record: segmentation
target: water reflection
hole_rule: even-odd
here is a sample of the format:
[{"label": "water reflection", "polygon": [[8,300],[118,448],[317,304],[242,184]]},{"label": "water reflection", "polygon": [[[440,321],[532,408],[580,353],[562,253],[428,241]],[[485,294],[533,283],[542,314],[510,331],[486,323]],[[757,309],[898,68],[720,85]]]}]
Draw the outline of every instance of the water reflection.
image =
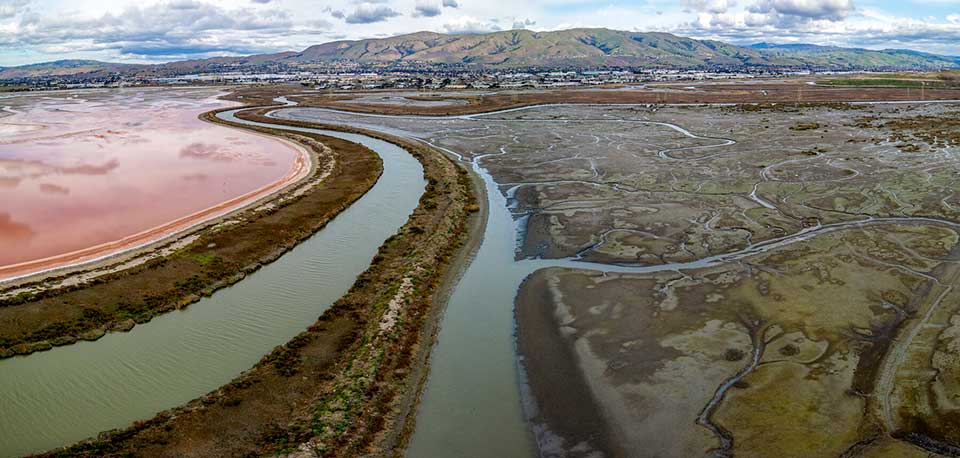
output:
[{"label": "water reflection", "polygon": [[11,276],[10,266],[63,255],[133,237],[229,202],[234,207],[276,188],[277,181],[289,179],[304,167],[302,154],[290,145],[262,136],[205,123],[196,118],[199,113],[223,106],[215,89],[124,90],[66,93],[62,96],[25,96],[4,98],[0,122],[0,278]]},{"label": "water reflection", "polygon": [[0,212],[0,246],[7,244],[14,244],[25,243],[34,235],[34,231],[27,225],[13,220],[10,213]]}]

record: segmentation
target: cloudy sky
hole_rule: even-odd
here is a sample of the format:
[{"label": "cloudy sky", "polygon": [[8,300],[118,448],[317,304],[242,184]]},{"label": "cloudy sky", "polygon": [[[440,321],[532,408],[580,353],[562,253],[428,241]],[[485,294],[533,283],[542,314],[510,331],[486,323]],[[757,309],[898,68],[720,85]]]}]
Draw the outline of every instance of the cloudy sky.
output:
[{"label": "cloudy sky", "polygon": [[739,44],[759,42],[804,42],[875,48],[906,48],[960,56],[960,0],[490,0],[0,0],[0,67],[68,58],[84,58],[124,62],[155,62],[302,49],[310,45],[334,40],[382,37],[423,30],[451,33],[471,33],[522,28],[540,31],[584,27],[600,27],[639,31],[663,31],[691,37],[719,39]]}]

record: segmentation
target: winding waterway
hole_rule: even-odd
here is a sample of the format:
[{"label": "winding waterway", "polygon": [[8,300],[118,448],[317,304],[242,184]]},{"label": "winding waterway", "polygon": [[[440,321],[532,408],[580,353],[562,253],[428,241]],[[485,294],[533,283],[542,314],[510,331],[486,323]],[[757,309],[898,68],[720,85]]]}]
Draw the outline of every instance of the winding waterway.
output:
[{"label": "winding waterway", "polygon": [[[85,342],[41,353],[0,361],[0,456],[16,456],[64,445],[95,435],[101,431],[125,426],[136,420],[148,418],[159,411],[182,404],[219,387],[255,364],[264,354],[298,334],[350,288],[358,274],[365,270],[381,243],[403,225],[416,206],[425,186],[421,164],[396,145],[364,136],[311,129],[271,126],[275,128],[320,133],[362,143],[382,157],[385,171],[374,187],[313,237],[234,286],[222,290],[184,310],[168,313],[127,333],[109,334],[96,342]],[[221,118],[252,124],[232,117],[233,111],[223,113]]]},{"label": "winding waterway", "polygon": [[[678,271],[706,268],[760,254],[829,233],[875,225],[918,224],[947,226],[957,229],[960,225],[950,221],[918,217],[879,218],[867,216],[849,221],[808,227],[790,235],[750,244],[743,249],[686,262],[657,265],[622,265],[585,262],[575,257],[560,259],[516,259],[518,236],[523,233],[523,219],[515,219],[510,210],[510,200],[520,185],[497,183],[483,165],[485,157],[507,153],[503,150],[498,154],[477,156],[468,163],[485,184],[489,212],[483,239],[475,258],[467,269],[448,303],[431,361],[431,369],[416,421],[416,428],[407,449],[408,458],[429,458],[441,456],[467,456],[472,458],[536,456],[536,441],[526,420],[533,415],[536,405],[529,396],[522,395],[522,360],[518,360],[515,344],[514,300],[520,284],[528,275],[542,268],[559,267],[606,272],[645,274],[664,271]],[[526,110],[538,110],[542,106],[519,108],[474,115],[443,117],[399,116],[351,113],[327,109],[289,108],[272,112],[267,116],[283,119],[359,126],[427,143],[426,136],[389,124],[389,120],[474,121],[507,122],[486,117]],[[718,143],[687,148],[682,150],[711,149],[736,144],[730,139],[700,136],[678,125],[659,122],[655,124],[670,128],[690,138],[713,140]],[[430,144],[463,161],[467,161],[461,153]],[[754,193],[750,196],[760,205],[774,207]],[[666,155],[673,150],[663,150],[659,156],[669,160],[684,160]],[[584,181],[580,183],[598,186],[615,186],[605,183]],[[548,185],[553,182],[523,184]]]},{"label": "winding waterway", "polygon": [[[377,246],[405,220],[423,189],[422,168],[398,147],[366,136],[321,132],[365,144],[385,158],[385,173],[373,190],[314,237],[263,270],[183,312],[170,313],[128,334],[112,334],[97,342],[74,345],[25,358],[0,361],[0,442],[3,452],[10,455],[63,444],[185,402],[226,382],[274,347],[299,331],[348,288],[357,274],[366,267]],[[952,222],[921,218],[872,218],[815,226],[784,237],[753,244],[741,250],[683,263],[648,266],[587,263],[574,258],[515,260],[520,224],[510,212],[509,196],[484,167],[484,155],[469,162],[486,187],[489,213],[482,244],[450,298],[431,360],[431,370],[407,453],[412,458],[428,458],[440,456],[511,457],[534,456],[536,443],[525,420],[519,387],[521,369],[516,357],[513,306],[518,286],[529,274],[541,268],[562,267],[610,272],[643,273],[694,269],[713,266],[776,249],[823,234],[868,225],[913,223],[958,226]],[[353,114],[328,110],[289,108],[269,113],[272,117],[370,128],[426,142],[419,136],[387,124],[389,116]],[[294,130],[314,130],[236,120],[229,111],[221,116],[238,122]],[[490,114],[421,119],[474,121]],[[696,136],[677,125],[674,130]],[[445,151],[464,161],[456,151]],[[726,144],[733,140],[713,139]]]}]

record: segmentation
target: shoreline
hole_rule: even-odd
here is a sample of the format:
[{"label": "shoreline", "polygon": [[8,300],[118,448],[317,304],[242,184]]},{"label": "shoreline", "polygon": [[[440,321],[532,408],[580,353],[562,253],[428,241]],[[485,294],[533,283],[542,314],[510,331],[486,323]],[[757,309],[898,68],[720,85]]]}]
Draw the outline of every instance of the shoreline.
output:
[{"label": "shoreline", "polygon": [[[418,334],[420,341],[415,348],[414,364],[404,372],[403,377],[409,378],[405,383],[414,383],[419,388],[423,387],[429,372],[429,355],[433,347],[443,314],[445,300],[456,285],[456,281],[462,274],[482,240],[477,240],[473,231],[479,226],[481,235],[489,210],[486,205],[486,199],[476,199],[481,212],[481,217],[471,216],[472,222],[468,222],[469,228],[469,236],[446,267],[446,272],[442,274],[436,291],[431,295],[432,307],[428,308],[422,324],[423,328]],[[401,407],[394,406],[394,410],[390,410],[392,420],[386,421],[403,425],[399,434],[395,429],[387,430],[386,437],[379,443],[384,446],[383,450],[390,450],[394,455],[401,454],[397,449],[405,444],[413,428],[416,417],[417,405],[422,390],[414,390],[415,396],[411,400],[409,390],[401,390]],[[225,388],[194,402],[190,405],[198,403],[206,406],[208,400],[213,399],[214,404],[222,402],[232,402],[233,388]],[[304,123],[302,124],[314,127],[351,132],[362,132],[375,138],[385,139],[391,136],[361,129],[342,128]],[[473,192],[477,192],[477,176],[468,170],[467,175],[473,184]],[[159,425],[168,425],[176,422],[172,417],[158,424],[148,425],[149,429]],[[443,155],[438,148],[430,148],[424,145],[418,145]],[[285,352],[299,350],[288,345],[282,350]],[[270,368],[263,368],[259,365],[250,372],[258,370],[270,371]],[[329,320],[338,320],[342,318],[333,313]],[[234,382],[249,380],[245,374]],[[279,124],[284,122],[270,118],[269,122]],[[257,107],[251,107],[246,113],[257,111]],[[320,333],[324,329],[315,330],[311,329],[310,333]],[[453,161],[462,170],[464,164]],[[362,313],[351,309],[351,313]],[[395,142],[402,146],[404,142]],[[348,453],[351,451],[345,450],[341,453]],[[485,190],[480,185],[480,191]],[[228,394],[222,394],[224,389]],[[187,411],[187,415],[194,411]],[[302,450],[305,454],[309,450]],[[314,335],[312,338],[321,338]],[[363,278],[365,274],[357,279]]]},{"label": "shoreline", "polygon": [[359,94],[341,94],[303,93],[303,89],[278,86],[239,89],[234,94],[232,101],[271,100],[277,96],[286,96],[295,99],[301,107],[321,108],[357,114],[396,116],[452,117],[478,115],[493,112],[561,103],[572,104],[690,105],[717,104],[743,105],[846,104],[876,103],[881,102],[908,103],[948,102],[960,99],[960,89],[949,88],[928,91],[924,100],[918,100],[908,89],[876,87],[812,86],[797,81],[785,84],[757,81],[748,84],[697,84],[703,91],[672,91],[669,84],[665,83],[635,90],[545,89],[526,92],[505,92],[482,96],[452,92],[448,95],[441,92],[437,100],[461,100],[467,103],[437,106],[393,105],[384,104],[342,103],[343,97],[355,97]]},{"label": "shoreline", "polygon": [[414,386],[405,392],[404,405],[395,417],[402,427],[392,432],[393,436],[392,441],[394,451],[404,451],[393,454],[398,458],[402,457],[416,427],[416,422],[420,403],[430,375],[430,359],[436,345],[448,301],[475,257],[483,241],[488,218],[487,191],[481,178],[464,162],[456,160],[438,148],[434,148],[455,162],[458,167],[465,171],[470,180],[478,210],[469,219],[467,240],[451,263],[433,299],[439,306],[434,309],[421,334],[424,344],[419,356],[413,379]]},{"label": "shoreline", "polygon": [[[97,438],[49,452],[40,456],[114,456],[135,451],[142,455],[175,454],[177,450],[205,456],[236,456],[240,449],[256,455],[283,454],[291,456],[391,456],[402,453],[397,435],[408,425],[404,412],[415,406],[406,394],[419,382],[420,365],[433,343],[425,337],[431,335],[443,308],[442,300],[470,256],[470,231],[482,226],[469,173],[437,149],[372,131],[370,137],[399,145],[423,164],[428,186],[406,224],[383,244],[367,271],[360,275],[351,290],[324,313],[316,323],[225,386],[195,400],[124,429],[100,434]],[[373,307],[390,297],[406,305],[395,310]],[[357,133],[355,129],[313,125],[309,127]],[[345,396],[358,402],[328,404]],[[413,284],[418,294],[408,295],[406,284]],[[345,416],[350,419],[342,428],[334,427]],[[242,430],[241,440],[235,433]]]},{"label": "shoreline", "polygon": [[[38,259],[0,266],[0,291],[14,288],[23,283],[40,281],[52,275],[64,274],[70,271],[85,270],[98,263],[112,263],[125,256],[135,257],[174,242],[219,221],[275,199],[280,194],[300,185],[316,172],[316,164],[311,154],[305,147],[290,140],[274,137],[269,137],[298,152],[290,170],[279,179],[243,194],[160,225],[111,241],[66,253]],[[255,132],[251,134],[268,138],[268,136]]]},{"label": "shoreline", "polygon": [[[598,402],[582,368],[581,358],[563,330],[547,279],[548,270],[541,269],[526,276],[518,291],[515,301],[514,314],[518,331],[516,338],[519,362],[522,366],[526,377],[524,386],[532,396],[524,402],[530,403],[527,421],[534,433],[539,454],[549,456],[571,453],[571,457],[581,456],[572,450],[575,443],[585,458],[595,452],[611,457],[629,456],[619,443],[616,430],[605,416],[602,403]],[[556,380],[567,380],[562,386],[550,382]]]},{"label": "shoreline", "polygon": [[449,263],[436,291],[431,296],[431,300],[438,306],[432,307],[418,336],[421,341],[417,346],[415,360],[409,379],[405,382],[409,388],[401,391],[402,396],[393,409],[388,422],[395,426],[387,429],[385,436],[379,443],[378,448],[383,451],[393,450],[383,455],[402,457],[415,428],[420,403],[430,372],[430,358],[436,344],[447,302],[482,244],[489,212],[487,204],[487,190],[481,177],[474,172],[470,165],[442,149],[421,140],[402,137],[373,130],[333,124],[316,124],[303,121],[290,120],[268,117],[266,114],[278,108],[274,106],[243,111],[237,114],[238,118],[298,127],[312,127],[365,135],[392,143],[408,151],[420,148],[432,151],[453,164],[469,181],[473,195],[470,200],[476,211],[468,209],[467,234],[466,240]]},{"label": "shoreline", "polygon": [[[376,154],[376,174],[351,183],[355,171],[343,168],[347,164],[363,164],[363,158],[340,154],[325,144],[331,142],[349,150],[363,147],[337,139],[276,131],[274,135],[285,141],[298,141],[311,151],[311,173],[298,182],[227,215],[202,224],[161,245],[134,251],[136,255],[123,259],[111,258],[99,266],[82,272],[66,273],[19,286],[0,299],[0,359],[42,351],[83,340],[96,340],[111,331],[127,331],[157,315],[185,307],[203,297],[241,280],[248,274],[271,262],[320,229],[373,186],[383,169]],[[229,259],[237,259],[238,263],[208,265],[192,260],[219,250]],[[268,220],[286,224],[299,219],[306,219],[288,232],[271,233]],[[107,310],[92,321],[79,314],[85,305]],[[125,303],[123,297],[132,287],[146,303]],[[65,309],[54,303],[66,296],[78,296],[71,302],[79,305]],[[261,240],[252,240],[242,234],[256,227],[265,232]],[[332,200],[315,193],[331,186],[337,187]],[[321,202],[315,209],[300,201],[313,195]],[[163,271],[177,272],[179,267],[203,275],[177,274],[172,278]],[[19,325],[26,312],[36,324]],[[40,303],[46,304],[40,309],[47,317],[33,317]],[[249,129],[254,133],[269,134],[271,129]],[[149,280],[151,275],[166,283],[158,285]],[[232,249],[238,244],[249,248],[239,252]],[[172,284],[178,277],[190,282]],[[229,106],[211,113],[236,109]],[[209,112],[200,117],[209,122]],[[218,238],[230,241],[215,243]]]}]

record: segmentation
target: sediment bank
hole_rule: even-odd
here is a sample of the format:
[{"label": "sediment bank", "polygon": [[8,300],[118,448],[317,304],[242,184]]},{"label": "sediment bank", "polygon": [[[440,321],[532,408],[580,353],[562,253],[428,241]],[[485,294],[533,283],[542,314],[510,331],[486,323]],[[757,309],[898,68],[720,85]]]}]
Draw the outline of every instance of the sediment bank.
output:
[{"label": "sediment bank", "polygon": [[[182,308],[217,290],[242,280],[245,276],[277,258],[320,229],[373,186],[382,171],[382,164],[375,154],[359,145],[335,138],[309,134],[295,134],[263,128],[253,130],[300,143],[311,150],[314,164],[308,177],[269,200],[184,236],[189,237],[143,254],[145,258],[139,262],[126,260],[98,268],[91,273],[72,272],[61,277],[44,279],[42,283],[19,286],[25,292],[0,299],[0,358],[23,355],[85,340],[96,340],[111,331],[126,331],[163,313]],[[203,119],[212,120],[208,113]]]},{"label": "sediment bank", "polygon": [[[539,442],[538,447],[542,456],[588,457],[599,451],[605,456],[612,457],[628,456],[619,444],[601,410],[601,403],[597,402],[580,366],[580,360],[555,311],[555,305],[544,269],[527,276],[517,295],[515,312],[516,316],[518,353],[525,356],[521,361],[532,396],[536,403],[535,412],[529,412],[531,425]],[[580,444],[577,451],[572,450],[574,444]]]},{"label": "sediment bank", "polygon": [[[357,97],[348,93],[336,93],[330,94],[285,86],[244,88],[229,96],[230,100],[249,103],[270,104],[276,97],[285,96],[297,101],[300,107],[315,107],[348,112],[383,115],[459,116],[556,103],[575,104],[756,104],[764,105],[837,104],[848,102],[894,101],[916,101],[921,99],[919,91],[899,88],[818,86],[799,81],[783,83],[759,81],[748,84],[694,84],[696,90],[686,89],[687,83],[679,87],[668,84],[654,84],[646,88],[628,89],[582,89],[499,91],[482,95],[440,91],[435,100],[449,100],[461,103],[430,106],[352,103],[342,103]],[[925,91],[922,100],[960,100],[960,89],[938,89]]]},{"label": "sediment bank", "polygon": [[[285,453],[295,456],[388,456],[397,451],[414,405],[407,395],[419,385],[424,363],[431,344],[431,330],[443,300],[442,283],[457,278],[453,266],[464,259],[462,245],[467,240],[471,217],[478,209],[467,173],[440,153],[417,143],[378,134],[361,132],[402,146],[422,163],[428,184],[420,203],[406,224],[380,248],[369,269],[359,276],[352,289],[301,334],[263,358],[256,366],[225,386],[182,407],[168,411],[123,430],[113,431],[66,449],[49,452],[45,456],[251,456]],[[253,119],[278,124],[273,119]]]}]

